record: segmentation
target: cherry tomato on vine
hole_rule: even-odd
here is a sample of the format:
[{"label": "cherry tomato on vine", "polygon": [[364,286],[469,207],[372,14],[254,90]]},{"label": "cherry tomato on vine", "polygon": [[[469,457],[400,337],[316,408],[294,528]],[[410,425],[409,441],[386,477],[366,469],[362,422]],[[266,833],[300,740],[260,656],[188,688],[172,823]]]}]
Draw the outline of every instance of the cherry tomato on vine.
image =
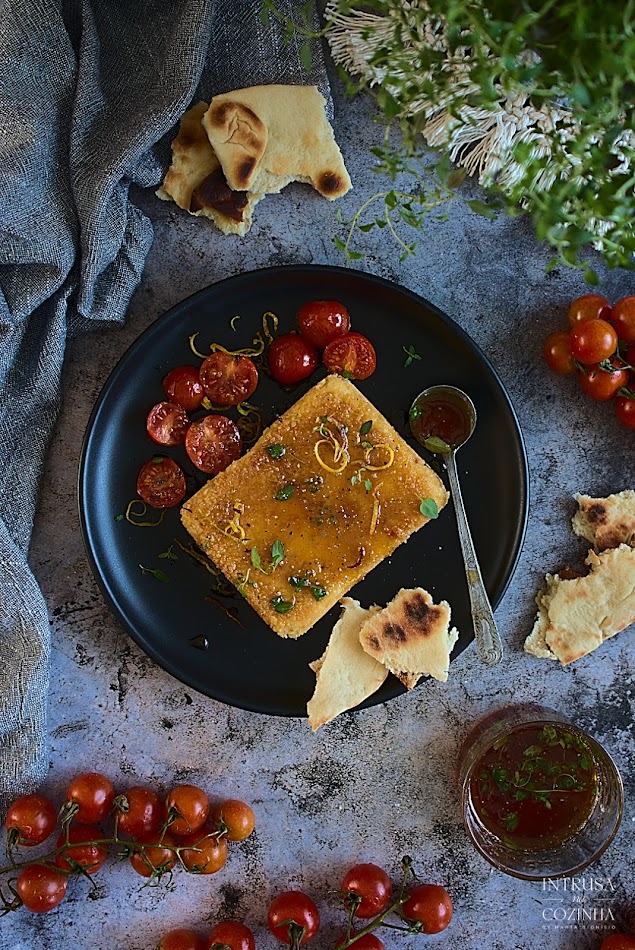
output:
[{"label": "cherry tomato on vine", "polygon": [[183,928],[179,928],[170,931],[163,936],[159,942],[157,950],[207,950],[207,945],[203,938],[202,938],[193,931]]},{"label": "cherry tomato on vine", "polygon": [[183,443],[190,425],[190,421],[184,409],[179,404],[163,401],[156,404],[149,412],[146,422],[146,427],[148,434],[153,441],[161,445],[172,446]]},{"label": "cherry tomato on vine", "polygon": [[220,351],[216,351],[206,358],[199,370],[201,383],[206,395],[216,404],[225,407],[236,405],[250,397],[256,389],[258,382],[258,371],[253,361],[247,355],[234,355]]},{"label": "cherry tomato on vine", "polygon": [[576,371],[577,367],[571,352],[570,345],[570,336],[569,331],[554,331],[546,338],[543,348],[543,357],[548,367],[554,372],[560,375],[567,375]]},{"label": "cherry tomato on vine", "polygon": [[133,853],[130,857],[130,863],[135,871],[143,877],[149,878],[155,875],[160,875],[172,869],[176,864],[177,856],[170,846],[175,844],[174,838],[167,832],[163,835],[161,844],[156,844],[156,834],[136,839],[139,843],[149,845],[144,850]]},{"label": "cherry tomato on vine", "polygon": [[12,833],[11,838],[21,846],[34,846],[42,843],[52,834],[55,829],[57,821],[57,812],[53,804],[46,796],[38,794],[28,794],[20,797],[13,802],[8,810],[6,820],[6,829]]},{"label": "cherry tomato on vine", "polygon": [[431,884],[421,884],[412,889],[408,898],[401,908],[401,913],[406,919],[418,922],[422,925],[422,933],[433,934],[443,931],[450,923],[453,913],[453,907],[451,899],[445,888],[439,885]]},{"label": "cherry tomato on vine", "polygon": [[267,360],[270,372],[274,379],[282,385],[291,385],[307,378],[317,367],[319,361],[317,349],[303,337],[296,333],[288,333],[274,339],[267,352]]},{"label": "cherry tomato on vine", "polygon": [[188,846],[187,850],[181,851],[181,860],[187,869],[202,874],[213,874],[220,870],[226,863],[228,852],[226,840],[220,837],[214,830],[204,828],[194,833],[180,838],[178,843],[182,846]]},{"label": "cherry tomato on vine", "polygon": [[[356,905],[354,916],[364,919],[372,918],[383,912],[389,905],[392,895],[392,884],[386,872],[380,867],[371,863],[361,863],[351,868],[344,877],[341,888],[346,898],[347,894],[353,895],[350,906]],[[354,899],[359,897],[359,903]]]},{"label": "cherry tomato on vine", "polygon": [[[320,917],[318,909],[312,899],[298,889],[280,893],[272,902],[268,911],[268,925],[271,933],[288,946],[307,943],[315,936],[318,931],[320,923]],[[295,934],[297,939],[293,940]]]},{"label": "cherry tomato on vine", "polygon": [[620,423],[624,426],[631,429],[635,429],[635,397],[619,396],[615,396],[615,413]]},{"label": "cherry tomato on vine", "polygon": [[92,825],[106,818],[110,811],[115,797],[115,789],[109,778],[99,773],[91,772],[78,775],[69,784],[66,795],[66,801],[77,804],[77,810],[74,814],[74,820],[82,824]]},{"label": "cherry tomato on vine", "polygon": [[619,338],[625,342],[630,343],[635,342],[635,296],[626,296],[617,301],[612,310],[610,320],[616,331]]},{"label": "cherry tomato on vine", "polygon": [[125,798],[127,805],[126,810],[119,811],[118,830],[133,838],[143,838],[157,833],[166,819],[166,811],[164,803],[153,789],[142,786],[132,786],[119,798]]},{"label": "cherry tomato on vine", "polygon": [[[105,863],[108,854],[107,847],[89,843],[104,837],[103,833],[95,826],[70,824],[68,832],[68,840],[72,846],[56,856],[55,861],[56,866],[64,871],[74,870],[76,865],[84,869],[90,874],[96,873]],[[56,842],[56,848],[62,848],[66,843],[66,833],[62,831]]]},{"label": "cherry tomato on vine", "polygon": [[201,381],[198,368],[191,365],[182,365],[171,370],[163,379],[162,385],[170,402],[175,403],[188,411],[193,411],[199,408],[205,394]]},{"label": "cherry tomato on vine", "polygon": [[635,343],[631,343],[626,349],[624,355],[624,359],[625,363],[632,367],[635,367]]},{"label": "cherry tomato on vine", "polygon": [[169,793],[166,799],[166,807],[178,813],[170,823],[169,827],[171,833],[178,836],[191,834],[201,829],[207,820],[210,808],[208,796],[202,789],[193,785],[186,784],[174,787]]},{"label": "cherry tomato on vine", "polygon": [[368,378],[376,370],[376,354],[373,346],[369,339],[362,334],[352,331],[337,337],[328,344],[323,353],[323,362],[329,372],[344,375],[349,378],[361,380]]},{"label": "cherry tomato on vine", "polygon": [[168,508],[180,504],[186,494],[186,481],[184,473],[176,461],[164,456],[154,456],[144,464],[138,474],[136,488],[138,495],[146,504],[158,509]]},{"label": "cherry tomato on vine", "polygon": [[304,304],[297,313],[297,321],[301,334],[310,344],[319,349],[324,349],[331,340],[350,330],[350,317],[346,307],[338,301],[330,300],[316,300]]},{"label": "cherry tomato on vine", "polygon": [[611,309],[611,305],[608,299],[600,294],[591,293],[577,297],[571,302],[568,312],[568,321],[571,326],[589,319],[610,319]]},{"label": "cherry tomato on vine", "polygon": [[600,950],[635,950],[635,937],[624,934],[612,934],[605,938],[600,946]]},{"label": "cherry tomato on vine", "polygon": [[600,368],[596,364],[589,367],[587,371],[580,371],[580,385],[583,392],[597,401],[608,401],[614,396],[619,388],[627,385],[629,380],[629,373],[625,368],[617,367],[611,371],[607,371]]},{"label": "cherry tomato on vine", "polygon": [[230,799],[216,806],[213,810],[213,816],[221,832],[229,841],[240,841],[246,839],[253,831],[255,827],[255,814],[249,805],[239,800]]},{"label": "cherry tomato on vine", "polygon": [[[375,933],[370,932],[356,939],[352,945],[355,950],[385,950],[384,943]],[[337,948],[346,941],[347,937],[346,931],[338,939]],[[355,931],[351,931],[350,937],[355,936]]]},{"label": "cherry tomato on vine", "polygon": [[26,908],[32,912],[41,913],[47,912],[59,905],[66,895],[67,887],[67,878],[52,866],[44,864],[33,864],[25,867],[20,871],[15,884],[15,890]]},{"label": "cherry tomato on vine", "polygon": [[577,324],[570,330],[570,349],[574,358],[585,364],[593,364],[611,357],[617,349],[618,341],[616,330],[608,321],[601,319],[590,319]]},{"label": "cherry tomato on vine", "polygon": [[188,430],[185,442],[186,451],[193,464],[202,471],[208,474],[216,474],[225,469],[240,456],[242,449],[242,439],[239,429],[233,421],[224,415],[212,414],[203,417],[192,424]]},{"label": "cherry tomato on vine", "polygon": [[238,921],[230,920],[222,921],[215,925],[209,935],[205,946],[206,950],[212,950],[212,948],[220,946],[229,948],[229,950],[255,950],[255,940],[252,931],[245,925]]}]

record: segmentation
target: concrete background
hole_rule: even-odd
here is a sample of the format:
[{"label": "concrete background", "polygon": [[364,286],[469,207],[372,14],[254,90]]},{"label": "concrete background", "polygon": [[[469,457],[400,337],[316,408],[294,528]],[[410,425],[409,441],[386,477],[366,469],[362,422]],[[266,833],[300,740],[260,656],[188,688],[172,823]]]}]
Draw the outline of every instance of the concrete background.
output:
[{"label": "concrete background", "polygon": [[[186,688],[144,656],[108,612],[86,561],[78,526],[76,478],[81,441],[92,406],[111,368],[144,328],[167,309],[196,290],[237,272],[286,263],[345,263],[333,243],[336,208],[302,185],[293,185],[258,205],[251,233],[243,239],[226,237],[148,192],[133,196],[155,225],[155,241],[124,327],[96,331],[74,342],[68,353],[63,408],[50,450],[30,559],[48,602],[53,633],[50,715],[51,769],[44,789],[61,803],[68,780],[81,770],[103,770],[117,785],[150,784],[162,790],[184,780],[203,786],[212,798],[240,797],[252,804],[259,820],[254,837],[233,847],[226,867],[215,876],[193,879],[177,873],[171,885],[150,889],[124,864],[101,870],[94,892],[85,880],[75,881],[65,902],[49,915],[12,914],[0,920],[0,950],[112,950],[150,950],[169,927],[190,926],[205,935],[220,916],[238,916],[254,929],[259,949],[275,947],[265,923],[268,903],[279,890],[302,887],[319,903],[324,923],[315,947],[333,947],[345,918],[333,899],[346,868],[362,860],[380,863],[397,879],[401,855],[410,853],[421,878],[446,884],[455,903],[451,928],[438,937],[407,937],[386,931],[385,947],[408,950],[429,945],[462,950],[594,950],[613,925],[577,923],[575,894],[562,890],[560,907],[575,919],[557,923],[543,885],[518,881],[492,870],[468,844],[460,819],[454,772],[460,740],[479,716],[513,701],[539,701],[565,712],[605,743],[620,765],[626,789],[625,816],[616,841],[585,878],[604,882],[604,892],[586,892],[586,908],[615,919],[620,928],[633,924],[633,824],[635,820],[632,629],[567,669],[526,655],[521,648],[534,618],[534,598],[546,571],[583,560],[585,546],[570,530],[574,490],[599,495],[633,486],[633,434],[617,425],[610,407],[582,397],[574,380],[550,375],[540,357],[544,336],[565,324],[568,301],[588,289],[579,272],[560,268],[546,275],[551,250],[535,241],[530,222],[505,218],[486,221],[455,200],[445,221],[431,220],[414,257],[400,263],[398,248],[378,228],[361,237],[358,247],[367,254],[356,266],[417,291],[456,320],[488,355],[509,391],[526,440],[531,479],[530,523],[519,566],[496,616],[508,649],[504,666],[490,671],[479,664],[472,646],[453,663],[447,685],[423,681],[414,692],[369,710],[346,714],[313,736],[304,720],[273,718],[229,708]],[[370,96],[349,100],[336,96],[336,130],[355,188],[338,204],[347,218],[385,182],[373,173],[369,148],[381,138]],[[597,260],[602,290],[612,301],[635,290],[635,275],[605,269]],[[464,194],[475,197],[479,190],[467,184]]]}]

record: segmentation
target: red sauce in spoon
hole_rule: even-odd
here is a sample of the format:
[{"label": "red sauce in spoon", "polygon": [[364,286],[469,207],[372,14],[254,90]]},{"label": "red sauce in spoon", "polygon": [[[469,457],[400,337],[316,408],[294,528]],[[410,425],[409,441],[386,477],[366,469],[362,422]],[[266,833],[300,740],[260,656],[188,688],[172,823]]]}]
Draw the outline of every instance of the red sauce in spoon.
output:
[{"label": "red sauce in spoon", "polygon": [[446,399],[426,399],[420,404],[416,404],[410,415],[410,426],[414,436],[422,443],[433,436],[440,439],[451,448],[455,448],[467,439],[470,433],[469,421],[461,407]]}]

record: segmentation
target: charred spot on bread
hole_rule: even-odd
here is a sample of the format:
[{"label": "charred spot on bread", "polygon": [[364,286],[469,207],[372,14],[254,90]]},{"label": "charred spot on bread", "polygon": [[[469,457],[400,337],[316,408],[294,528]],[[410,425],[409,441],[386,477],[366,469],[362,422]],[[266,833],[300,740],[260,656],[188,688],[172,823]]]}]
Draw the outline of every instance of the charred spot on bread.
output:
[{"label": "charred spot on bread", "polygon": [[439,616],[439,612],[438,608],[427,603],[421,593],[417,592],[412,595],[411,599],[405,600],[403,604],[403,609],[407,619],[417,626],[417,632],[423,636],[428,636],[433,632]]},{"label": "charred spot on bread", "polygon": [[245,192],[236,192],[230,189],[223,174],[222,169],[218,168],[212,172],[197,185],[193,190],[190,202],[190,212],[196,212],[206,208],[212,208],[235,221],[242,221],[244,210],[249,202]]},{"label": "charred spot on bread", "polygon": [[401,625],[392,622],[388,622],[383,625],[383,633],[386,640],[394,642],[404,643],[407,639],[407,633]]},{"label": "charred spot on bread", "polygon": [[236,171],[236,180],[238,184],[242,184],[247,187],[257,163],[256,157],[249,157],[241,162]]},{"label": "charred spot on bread", "polygon": [[608,514],[605,506],[601,503],[596,502],[590,505],[585,511],[586,516],[589,522],[594,525],[602,525],[606,523]]},{"label": "charred spot on bread", "polygon": [[336,172],[328,170],[321,173],[317,180],[317,188],[322,194],[327,195],[331,194],[336,195],[346,187],[343,178]]},{"label": "charred spot on bread", "polygon": [[206,115],[206,121],[213,127],[222,128],[226,123],[231,113],[235,108],[230,102],[226,102],[216,105],[212,104]]}]

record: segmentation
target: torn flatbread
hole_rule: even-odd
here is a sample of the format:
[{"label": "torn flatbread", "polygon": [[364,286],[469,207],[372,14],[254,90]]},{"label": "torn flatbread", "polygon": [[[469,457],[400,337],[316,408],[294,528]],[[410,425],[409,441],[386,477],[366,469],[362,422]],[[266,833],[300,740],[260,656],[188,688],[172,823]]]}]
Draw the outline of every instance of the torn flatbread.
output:
[{"label": "torn flatbread", "polygon": [[596,498],[581,494],[574,495],[578,505],[578,510],[573,517],[572,524],[574,532],[594,545],[596,551],[602,551],[610,548],[614,548],[623,543],[635,547],[635,490],[628,489],[605,497]]},{"label": "torn flatbread", "polygon": [[325,101],[316,86],[274,84],[246,88],[213,97],[202,121],[209,140],[219,160],[229,186],[236,191],[249,190],[258,194],[277,193],[292,181],[309,182],[320,194],[330,200],[340,197],[351,188],[351,181],[325,112]]},{"label": "torn flatbread", "polygon": [[413,687],[420,676],[428,675],[445,682],[448,678],[450,654],[458,638],[456,629],[449,629],[451,610],[446,601],[434,604],[432,596],[423,588],[401,589],[383,611],[368,618],[360,632],[360,641],[363,649],[400,678],[409,689]]},{"label": "torn flatbread", "polygon": [[155,194],[163,200],[172,200],[180,207],[194,215],[210,218],[222,232],[244,235],[251,226],[253,208],[262,196],[249,191],[238,192],[232,191],[227,183],[219,161],[201,123],[202,118],[208,108],[208,103],[198,102],[183,115],[177,135],[172,143],[172,161],[161,186]]},{"label": "torn flatbread", "polygon": [[590,550],[585,562],[591,569],[587,575],[571,579],[562,579],[557,575],[546,575],[546,585],[537,596],[538,612],[534,626],[524,645],[526,652],[542,658],[555,659],[566,665],[593,651],[606,640],[635,622],[635,549],[624,543],[616,548],[597,553]]},{"label": "torn flatbread", "polygon": [[356,706],[378,689],[387,677],[388,671],[383,665],[364,652],[359,641],[359,632],[363,623],[382,608],[375,606],[368,609],[361,608],[359,602],[349,597],[342,597],[342,612],[332,631],[327,647],[321,658],[309,664],[316,674],[317,679],[314,693],[307,706],[309,723],[313,732],[341,713]]}]

